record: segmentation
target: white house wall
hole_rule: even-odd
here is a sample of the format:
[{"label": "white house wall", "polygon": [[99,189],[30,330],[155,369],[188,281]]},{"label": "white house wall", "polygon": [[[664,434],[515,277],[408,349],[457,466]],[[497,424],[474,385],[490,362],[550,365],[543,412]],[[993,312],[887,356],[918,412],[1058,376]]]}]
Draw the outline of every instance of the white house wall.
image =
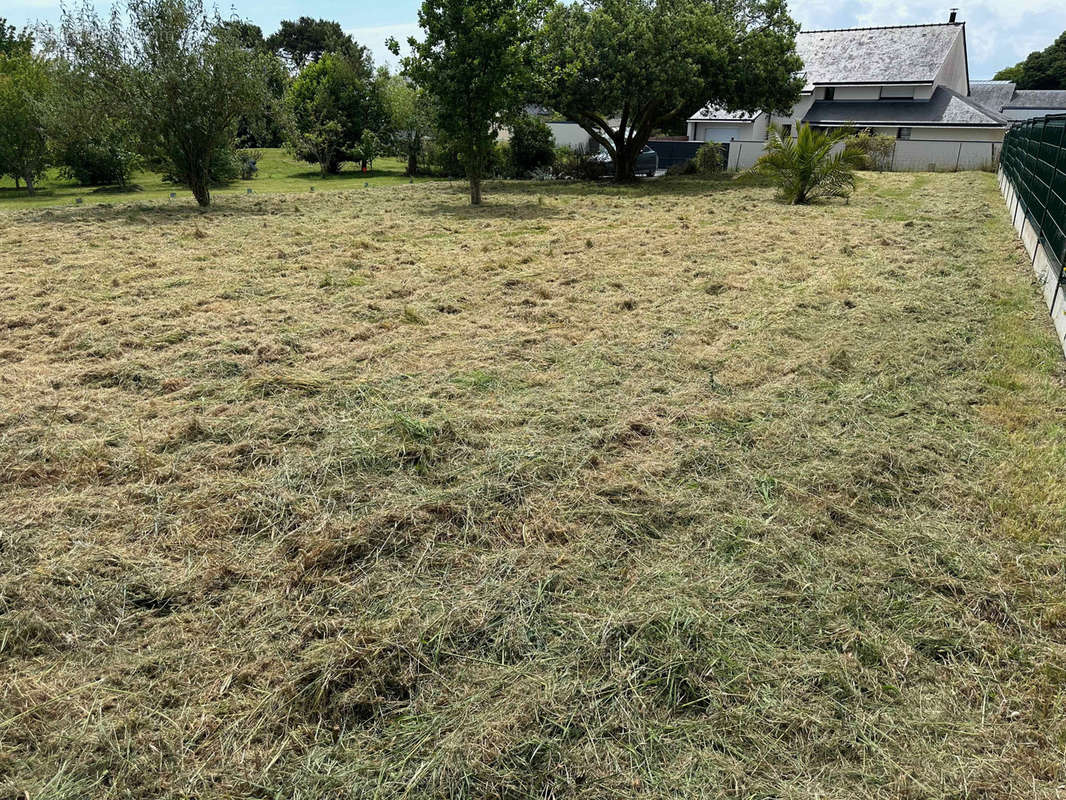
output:
[{"label": "white house wall", "polygon": [[959,35],[955,39],[941,68],[935,81],[936,85],[942,85],[955,91],[963,96],[967,96],[969,92],[964,35]]},{"label": "white house wall", "polygon": [[547,124],[555,140],[556,147],[588,147],[590,140],[589,134],[575,122],[548,122]]},{"label": "white house wall", "polygon": [[[694,133],[690,133],[690,139],[697,141],[728,142],[734,139],[754,139],[760,136],[755,124],[721,121],[689,123],[694,129]],[[761,135],[765,139],[765,122],[763,122]]]}]

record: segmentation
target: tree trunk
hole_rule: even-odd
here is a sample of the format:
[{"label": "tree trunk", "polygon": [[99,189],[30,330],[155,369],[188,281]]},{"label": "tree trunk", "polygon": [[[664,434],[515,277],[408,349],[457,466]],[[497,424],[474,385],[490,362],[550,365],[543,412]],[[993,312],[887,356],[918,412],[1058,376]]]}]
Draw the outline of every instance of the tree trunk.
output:
[{"label": "tree trunk", "polygon": [[210,196],[206,174],[201,176],[193,176],[190,181],[190,188],[199,206],[206,207],[210,205]]},{"label": "tree trunk", "polygon": [[406,175],[412,177],[416,175],[417,171],[417,151],[413,149],[409,151],[407,163]]},{"label": "tree trunk", "polygon": [[35,187],[33,178],[32,174],[26,174],[24,177],[28,196],[33,196],[35,193]]},{"label": "tree trunk", "polygon": [[632,147],[620,146],[616,145],[615,172],[615,181],[621,183],[635,181],[636,153],[631,152]]},{"label": "tree trunk", "polygon": [[14,177],[15,185],[15,189],[17,190],[21,188],[21,181],[20,176],[16,174]]},{"label": "tree trunk", "polygon": [[472,205],[480,205],[482,201],[481,182],[481,177],[472,175],[469,177],[470,185],[470,196]]}]

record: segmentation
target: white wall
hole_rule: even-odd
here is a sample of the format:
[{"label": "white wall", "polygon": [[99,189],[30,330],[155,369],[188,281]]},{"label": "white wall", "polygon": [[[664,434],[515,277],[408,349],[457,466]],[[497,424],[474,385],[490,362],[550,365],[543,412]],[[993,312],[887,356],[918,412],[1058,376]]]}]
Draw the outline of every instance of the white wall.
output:
[{"label": "white wall", "polygon": [[727,171],[738,171],[750,168],[765,151],[766,142],[762,140],[754,140],[742,141],[738,140],[730,143],[728,158]]},{"label": "white wall", "polygon": [[[734,139],[754,139],[759,138],[760,132],[757,125],[751,122],[745,123],[733,121],[702,121],[689,124],[695,130],[690,130],[689,139],[696,141],[728,142]],[[761,136],[765,136],[765,114],[754,122],[758,123],[761,119]]]},{"label": "white wall", "polygon": [[[983,140],[896,140],[891,167],[892,171],[941,171],[993,169],[998,162],[1002,141]],[[733,171],[743,170],[752,166],[765,149],[765,142],[761,140],[733,141],[730,146],[728,170]]]},{"label": "white wall", "polygon": [[557,147],[588,147],[590,140],[589,134],[575,122],[548,122],[547,124],[552,133]]},{"label": "white wall", "polygon": [[897,140],[891,167],[893,171],[927,171],[931,169],[937,171],[993,169],[998,162],[1001,141],[945,140]]},{"label": "white wall", "polygon": [[771,122],[776,126],[780,126],[784,124],[790,124],[794,134],[798,127],[798,121],[803,118],[810,109],[814,101],[814,93],[806,95],[802,95],[799,100],[789,113],[784,115],[772,115]]},{"label": "white wall", "polygon": [[939,85],[943,85],[965,96],[968,94],[968,81],[964,42],[965,29],[956,38],[934,82]]}]

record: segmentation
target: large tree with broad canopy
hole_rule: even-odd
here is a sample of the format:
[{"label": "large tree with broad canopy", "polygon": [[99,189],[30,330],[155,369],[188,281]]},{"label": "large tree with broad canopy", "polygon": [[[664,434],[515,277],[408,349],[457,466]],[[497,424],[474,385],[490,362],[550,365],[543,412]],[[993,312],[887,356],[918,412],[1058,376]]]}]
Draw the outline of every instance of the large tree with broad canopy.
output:
[{"label": "large tree with broad canopy", "polygon": [[782,111],[794,105],[804,81],[798,76],[803,65],[795,51],[795,36],[799,29],[782,0],[591,0],[581,3],[555,5],[547,15],[538,38],[537,55],[541,102],[579,123],[614,159],[616,180],[632,179],[636,158],[655,129],[708,103],[730,109]]}]

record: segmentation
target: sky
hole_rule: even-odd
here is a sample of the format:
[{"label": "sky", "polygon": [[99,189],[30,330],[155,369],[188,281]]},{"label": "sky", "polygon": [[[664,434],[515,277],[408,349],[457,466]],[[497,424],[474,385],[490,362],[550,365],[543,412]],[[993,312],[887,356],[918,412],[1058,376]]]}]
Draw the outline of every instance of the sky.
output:
[{"label": "sky", "polygon": [[[1017,63],[1032,51],[1044,48],[1066,29],[1066,3],[1061,0],[978,0],[974,2],[959,2],[959,19],[967,22],[967,42],[970,76],[974,80],[991,78],[997,70]],[[418,33],[417,16],[418,0],[259,0],[237,4],[223,0],[217,4],[223,16],[242,16],[260,25],[266,35],[276,29],[280,19],[294,19],[304,15],[336,20],[358,41],[372,50],[376,63],[396,63],[383,44],[390,35],[402,42]],[[946,21],[951,0],[940,3],[926,0],[790,0],[791,13],[807,31],[813,29],[939,22]],[[59,17],[59,0],[2,0],[0,14],[16,26],[40,20],[54,23]],[[110,3],[97,3],[102,9]]]}]

